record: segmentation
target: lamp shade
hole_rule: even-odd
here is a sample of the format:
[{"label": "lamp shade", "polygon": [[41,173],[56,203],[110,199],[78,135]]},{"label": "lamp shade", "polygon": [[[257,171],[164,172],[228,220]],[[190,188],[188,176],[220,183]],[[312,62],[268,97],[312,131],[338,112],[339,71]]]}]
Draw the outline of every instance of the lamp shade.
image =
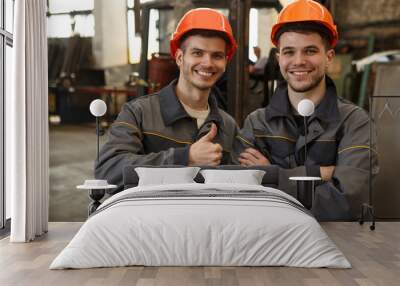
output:
[{"label": "lamp shade", "polygon": [[106,113],[107,109],[107,105],[106,104],[103,100],[97,99],[95,100],[93,100],[90,105],[90,111],[93,116],[98,117],[102,116]]},{"label": "lamp shade", "polygon": [[298,113],[303,116],[311,116],[314,112],[315,107],[313,102],[311,100],[307,99],[303,99],[298,103],[297,110],[298,108]]}]

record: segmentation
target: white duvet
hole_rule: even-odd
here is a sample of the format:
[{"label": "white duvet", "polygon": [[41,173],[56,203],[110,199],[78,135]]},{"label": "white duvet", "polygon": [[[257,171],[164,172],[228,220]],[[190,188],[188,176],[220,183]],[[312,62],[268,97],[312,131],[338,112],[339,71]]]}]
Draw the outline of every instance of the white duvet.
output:
[{"label": "white duvet", "polygon": [[[341,252],[330,239],[315,219],[293,198],[279,190],[253,185],[213,184],[180,184],[172,185],[139,187],[131,188],[109,198],[100,206],[98,211],[87,220],[72,240],[51,264],[49,269],[105,267],[136,265],[157,266],[278,266],[351,268],[350,264]],[[162,194],[176,190],[175,196],[153,196],[158,192]],[[252,196],[252,191],[257,192],[261,197]],[[191,196],[190,193],[199,193],[203,196]],[[225,192],[227,196],[218,196]]]}]

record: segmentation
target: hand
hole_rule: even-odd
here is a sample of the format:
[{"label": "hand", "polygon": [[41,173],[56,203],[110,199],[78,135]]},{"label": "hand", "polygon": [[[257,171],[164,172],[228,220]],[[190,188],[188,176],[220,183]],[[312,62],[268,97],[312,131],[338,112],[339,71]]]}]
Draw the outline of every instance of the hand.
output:
[{"label": "hand", "polygon": [[247,148],[244,152],[240,154],[239,158],[239,162],[244,166],[263,165],[270,165],[269,161],[262,153],[257,150],[253,148]]},{"label": "hand", "polygon": [[216,144],[212,143],[212,139],[213,140],[217,134],[217,128],[213,122],[210,131],[205,135],[193,144],[191,146],[189,150],[189,165],[205,165],[216,166],[221,163],[222,155],[222,148],[220,144]]},{"label": "hand", "polygon": [[331,180],[335,169],[335,166],[320,166],[320,172],[322,180],[327,182]]}]

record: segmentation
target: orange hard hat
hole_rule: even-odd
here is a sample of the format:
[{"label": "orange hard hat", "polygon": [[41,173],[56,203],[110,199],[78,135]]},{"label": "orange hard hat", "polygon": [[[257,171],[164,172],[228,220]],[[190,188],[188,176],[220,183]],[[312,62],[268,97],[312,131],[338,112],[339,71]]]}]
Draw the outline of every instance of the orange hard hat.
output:
[{"label": "orange hard hat", "polygon": [[233,36],[232,29],[227,18],[223,14],[216,10],[208,8],[197,8],[189,11],[184,15],[178,24],[176,29],[171,38],[170,43],[170,49],[172,57],[176,58],[175,57],[176,52],[180,45],[180,40],[184,34],[194,29],[209,30],[219,31],[225,33],[229,40],[229,44],[227,50],[227,57],[229,61],[237,48],[236,42]]},{"label": "orange hard hat", "polygon": [[277,47],[279,35],[278,32],[284,25],[291,23],[308,22],[314,22],[322,25],[327,28],[330,33],[330,46],[335,47],[338,40],[338,34],[336,26],[333,21],[333,17],[330,13],[324,6],[317,2],[312,0],[297,0],[285,6],[279,14],[277,22],[272,28],[271,36],[271,40]]}]

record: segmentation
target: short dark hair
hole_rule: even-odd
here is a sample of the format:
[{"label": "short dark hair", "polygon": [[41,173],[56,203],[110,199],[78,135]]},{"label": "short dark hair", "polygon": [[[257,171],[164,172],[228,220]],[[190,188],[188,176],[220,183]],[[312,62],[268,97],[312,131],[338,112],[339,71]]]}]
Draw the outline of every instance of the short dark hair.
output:
[{"label": "short dark hair", "polygon": [[181,46],[184,42],[185,40],[191,36],[199,36],[207,38],[216,38],[214,37],[220,38],[224,40],[226,44],[226,47],[229,47],[231,44],[230,40],[227,35],[226,33],[219,31],[213,30],[197,29],[193,29],[183,35],[179,40],[179,46],[182,50]]},{"label": "short dark hair", "polygon": [[333,48],[331,44],[332,40],[332,36],[330,30],[322,24],[315,23],[310,21],[311,22],[300,22],[288,23],[280,27],[275,36],[278,42],[281,35],[286,32],[293,32],[304,33],[311,32],[318,33],[321,37],[324,43],[326,49],[329,50]]}]

